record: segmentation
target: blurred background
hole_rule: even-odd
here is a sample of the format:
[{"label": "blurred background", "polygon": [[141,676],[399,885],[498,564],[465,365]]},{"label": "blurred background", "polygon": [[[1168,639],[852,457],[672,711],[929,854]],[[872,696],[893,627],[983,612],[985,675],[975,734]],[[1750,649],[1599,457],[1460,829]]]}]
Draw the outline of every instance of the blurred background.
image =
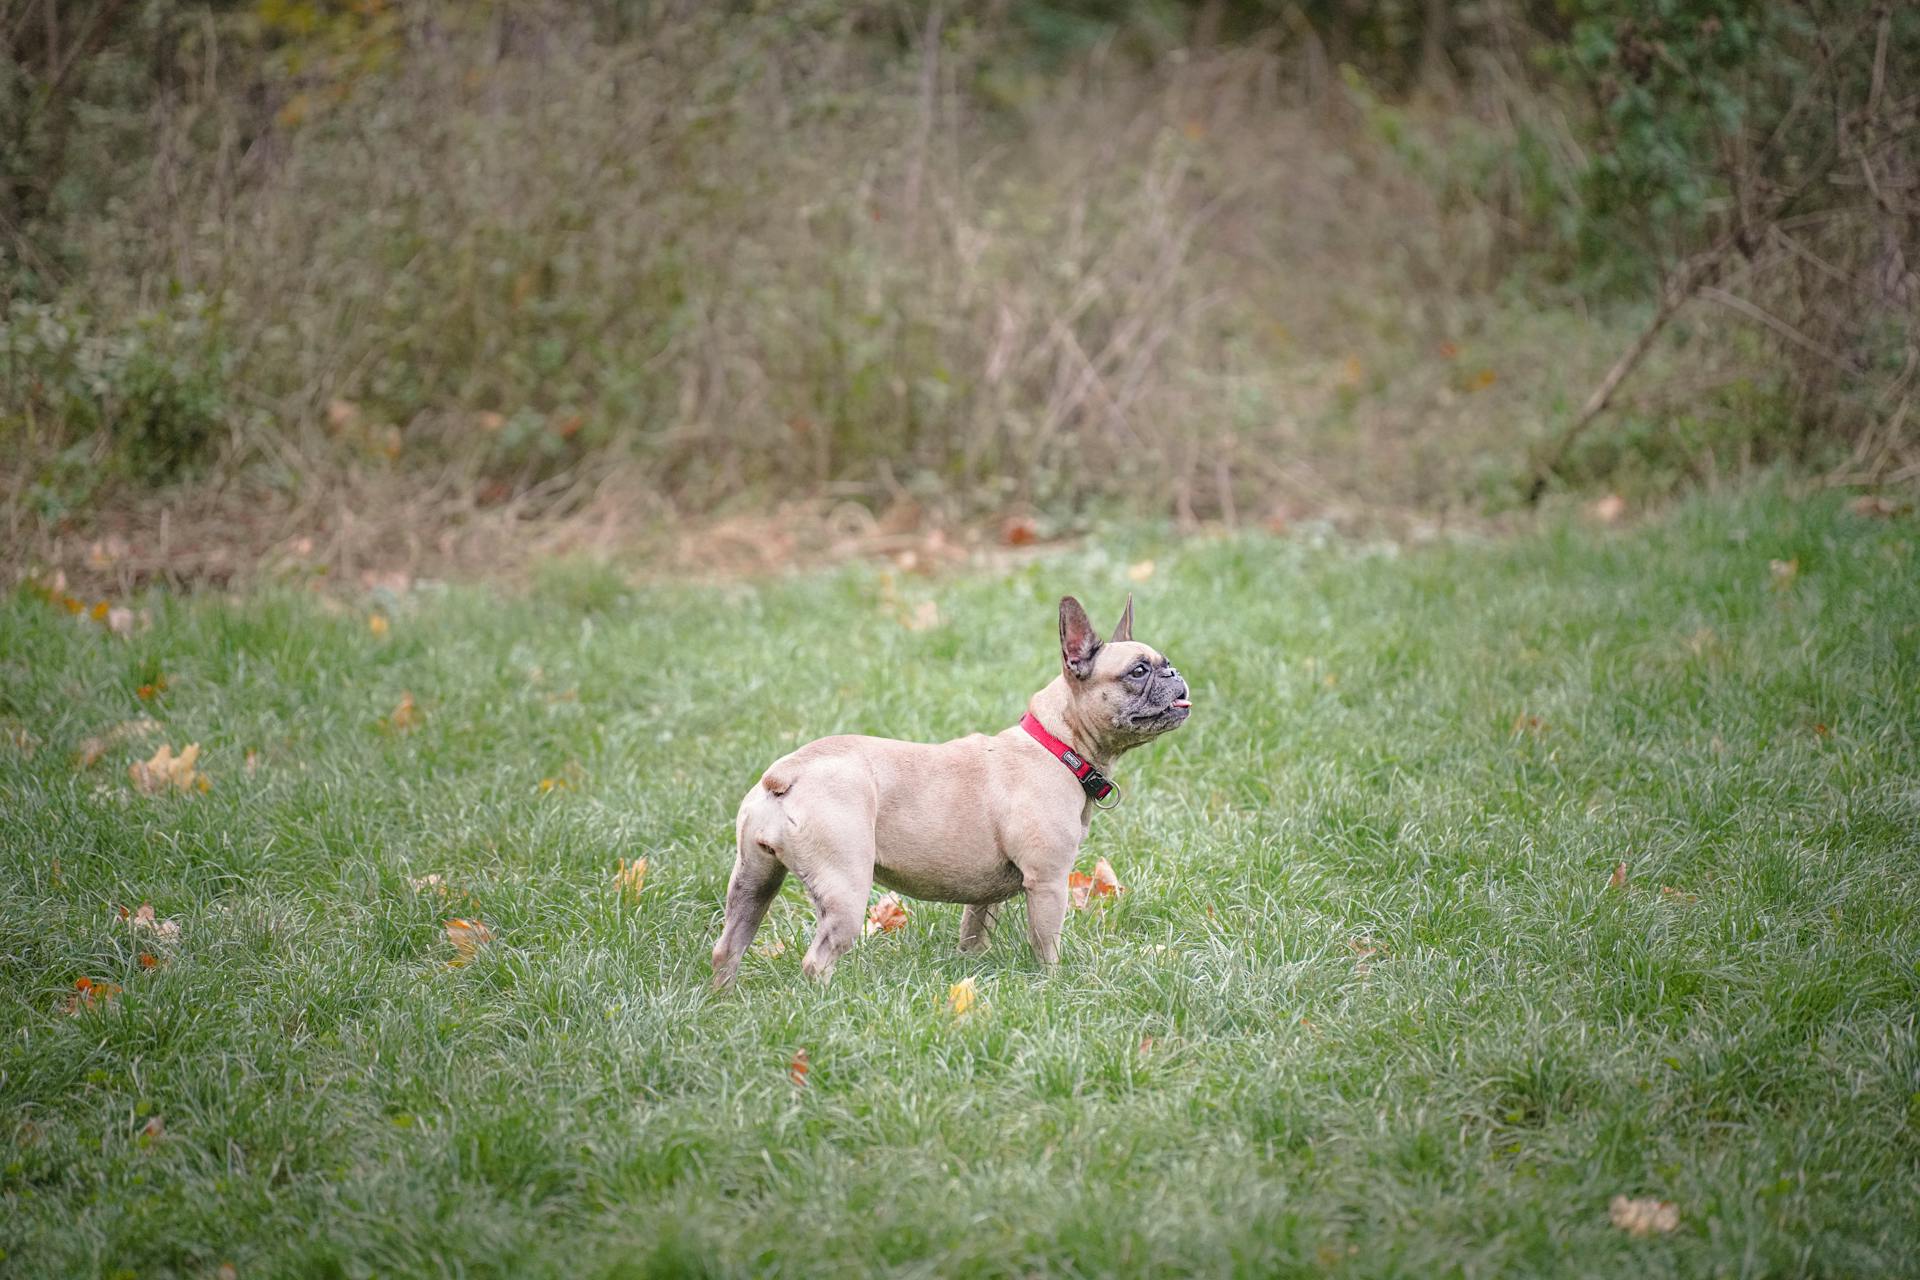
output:
[{"label": "blurred background", "polygon": [[617,555],[651,569],[733,571],[872,550],[934,564],[985,547],[1045,542],[1109,518],[1214,526],[1497,524],[1541,505],[1583,502],[1610,519],[1688,488],[1784,468],[1820,483],[1898,487],[1920,476],[1913,403],[1920,372],[1920,6],[1852,0],[1384,0],[1115,0],[415,3],[386,0],[0,0],[0,462],[10,560],[117,579],[227,582],[269,564],[335,574],[492,571],[560,552]]}]

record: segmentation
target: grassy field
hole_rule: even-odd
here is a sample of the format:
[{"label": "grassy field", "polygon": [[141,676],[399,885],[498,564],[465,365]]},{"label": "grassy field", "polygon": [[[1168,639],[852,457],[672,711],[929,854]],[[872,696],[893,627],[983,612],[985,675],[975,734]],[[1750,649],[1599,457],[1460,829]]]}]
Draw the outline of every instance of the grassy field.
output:
[{"label": "grassy field", "polygon": [[[607,569],[557,565],[528,593],[426,588],[343,612],[291,587],[230,599],[146,599],[153,625],[125,639],[21,591],[0,612],[0,1093],[6,1131],[0,1275],[450,1276],[1319,1274],[1876,1275],[1920,1269],[1920,574],[1912,520],[1871,520],[1775,489],[1697,502],[1637,531],[1561,525],[1512,541],[1398,549],[1260,536],[1172,545],[1148,535],[952,580],[889,582],[869,567],[769,584],[630,588]],[[1053,602],[1072,590],[1107,624],[1131,588],[1141,636],[1175,659],[1196,688],[1191,725],[1122,762],[1126,805],[1095,820],[1086,857],[1108,856],[1129,892],[1068,922],[1062,966],[1046,973],[1027,954],[1017,905],[984,956],[956,952],[957,908],[917,903],[906,929],[864,942],[821,990],[798,974],[809,914],[790,883],[733,990],[706,990],[737,799],[769,760],[803,739],[844,730],[928,739],[1006,726],[1055,668]],[[127,773],[161,744],[200,743],[209,790],[146,796]],[[1636,1239],[1608,1222],[1615,1194],[1672,1200],[1679,1229]],[[463,966],[442,925],[453,915],[484,921],[495,937]],[[84,739],[145,714],[161,724],[77,765]],[[650,860],[637,905],[615,887],[617,858]],[[962,1019],[946,1012],[949,985],[973,977],[982,1005]],[[174,938],[120,919],[147,902]],[[76,1000],[80,976],[124,990]],[[939,625],[902,626],[929,599]]]}]

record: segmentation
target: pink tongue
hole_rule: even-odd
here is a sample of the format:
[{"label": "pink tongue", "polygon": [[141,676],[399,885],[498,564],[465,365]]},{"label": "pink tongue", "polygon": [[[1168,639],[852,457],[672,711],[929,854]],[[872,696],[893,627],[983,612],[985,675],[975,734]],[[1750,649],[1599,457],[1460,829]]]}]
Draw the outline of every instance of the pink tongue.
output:
[{"label": "pink tongue", "polygon": [[1190,700],[1186,699],[1178,699],[1171,703],[1172,706],[1182,708],[1190,708],[1191,704]]}]

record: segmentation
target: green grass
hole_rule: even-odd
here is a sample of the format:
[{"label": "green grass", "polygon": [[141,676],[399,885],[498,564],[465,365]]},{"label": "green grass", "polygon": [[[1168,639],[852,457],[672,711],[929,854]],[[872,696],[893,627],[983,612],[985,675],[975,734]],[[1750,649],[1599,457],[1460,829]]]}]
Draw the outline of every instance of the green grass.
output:
[{"label": "green grass", "polygon": [[[0,1230],[5,1275],[356,1276],[1351,1274],[1872,1275],[1915,1270],[1920,1253],[1920,574],[1912,522],[1871,522],[1774,490],[1695,503],[1637,532],[1558,527],[1513,541],[1401,550],[1254,537],[1171,545],[1148,538],[900,591],[939,600],[942,626],[901,628],[870,568],[763,585],[627,589],[607,570],[560,566],[523,598],[468,587],[408,596],[385,637],[291,589],[235,599],[151,599],[152,629],[120,640],[23,592],[0,606],[0,713],[39,741],[29,756],[0,741],[0,1079],[7,1137]],[[737,799],[770,759],[806,738],[843,730],[930,739],[1007,725],[1053,669],[1053,601],[1074,590],[1107,622],[1132,585],[1141,637],[1167,650],[1196,686],[1192,724],[1122,763],[1126,805],[1096,819],[1086,856],[1109,856],[1130,893],[1069,921],[1062,966],[1046,973],[1027,955],[1017,906],[984,956],[955,951],[958,908],[918,903],[908,928],[857,947],[823,991],[798,974],[809,914],[790,884],[763,930],[786,954],[749,955],[733,991],[706,991]],[[208,794],[131,795],[125,766],[162,740],[121,745],[89,771],[71,756],[82,738],[146,711],[205,752]],[[1615,1193],[1675,1201],[1679,1231],[1635,1240],[1608,1224]],[[450,914],[484,919],[498,941],[461,968],[440,927]],[[170,948],[134,936],[115,908],[149,901],[183,930]],[[60,1011],[80,975],[126,988],[101,1009]],[[616,857],[652,860],[637,909],[613,892]],[[985,1007],[958,1023],[942,1009],[950,983],[973,976]],[[410,734],[380,725],[405,690],[426,712]],[[408,883],[433,872],[464,894],[444,903]],[[786,1078],[798,1047],[813,1064],[804,1090]],[[1151,553],[1159,571],[1135,586],[1125,564]],[[1798,577],[1776,585],[1768,561],[1798,559]],[[150,705],[135,690],[163,672],[169,687]]]}]

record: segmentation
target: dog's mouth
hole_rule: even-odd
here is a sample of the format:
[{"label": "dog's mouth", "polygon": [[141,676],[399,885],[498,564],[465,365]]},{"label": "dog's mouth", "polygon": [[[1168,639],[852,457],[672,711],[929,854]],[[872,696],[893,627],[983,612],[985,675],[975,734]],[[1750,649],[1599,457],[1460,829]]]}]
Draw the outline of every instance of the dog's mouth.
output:
[{"label": "dog's mouth", "polygon": [[1132,719],[1141,724],[1164,724],[1170,727],[1183,722],[1191,713],[1191,699],[1182,698],[1175,700],[1164,707],[1137,715]]}]

